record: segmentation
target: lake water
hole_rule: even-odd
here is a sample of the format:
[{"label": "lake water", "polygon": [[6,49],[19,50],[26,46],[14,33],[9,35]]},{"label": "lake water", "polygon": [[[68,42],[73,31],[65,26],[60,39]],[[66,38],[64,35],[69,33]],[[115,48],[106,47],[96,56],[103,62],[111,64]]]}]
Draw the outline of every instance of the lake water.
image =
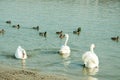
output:
[{"label": "lake water", "polygon": [[[69,77],[73,80],[120,80],[120,42],[116,42],[111,40],[110,38],[114,36],[120,36],[120,0],[0,0],[0,29],[4,29],[5,30],[5,34],[0,34],[0,64],[1,64],[17,68],[22,68],[21,60],[18,60],[13,57],[18,46],[21,45],[26,51],[28,55],[28,58],[25,62],[23,67],[26,69],[29,69],[45,73],[58,74],[63,75],[67,77]],[[94,75],[94,69],[93,71],[89,71],[85,69],[84,70],[82,66],[83,62],[81,58],[83,53],[89,50],[89,46],[93,43],[96,45],[95,53],[99,56],[100,63],[98,72]],[[60,48],[62,44],[64,44],[65,39],[60,39],[56,33],[56,31],[60,31],[62,30],[64,34],[65,33],[69,34],[69,39],[68,44],[71,49],[71,55],[68,59],[64,59],[57,53]],[[81,27],[81,32],[79,36],[74,34],[73,35],[73,31],[77,29],[79,27]],[[45,38],[41,36],[39,36],[39,32],[45,32],[43,31],[47,31],[47,37]],[[31,28],[35,26],[40,26],[40,30],[38,31],[31,29]],[[17,25],[15,24],[20,24],[20,29],[12,28],[12,25]],[[10,20],[13,22],[11,24],[7,24],[4,22],[8,20]]]}]

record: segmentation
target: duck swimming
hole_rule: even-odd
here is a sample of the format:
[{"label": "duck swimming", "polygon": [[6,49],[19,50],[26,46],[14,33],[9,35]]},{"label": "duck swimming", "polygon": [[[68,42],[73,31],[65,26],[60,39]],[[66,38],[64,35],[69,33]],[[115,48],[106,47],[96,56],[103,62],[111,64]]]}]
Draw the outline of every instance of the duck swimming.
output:
[{"label": "duck swimming", "polygon": [[111,37],[111,40],[116,41],[118,41],[119,40],[119,36],[115,37]]},{"label": "duck swimming", "polygon": [[20,27],[19,23],[18,25],[14,25],[11,27],[19,29]]},{"label": "duck swimming", "polygon": [[59,37],[61,39],[63,39],[65,36],[65,34],[60,34]]},{"label": "duck swimming", "polygon": [[47,36],[47,32],[46,31],[44,32],[39,32],[39,36],[41,36],[46,37]]},{"label": "duck swimming", "polygon": [[33,27],[33,29],[39,31],[39,26],[35,27]]},{"label": "duck swimming", "polygon": [[0,33],[4,34],[5,30],[3,28],[1,31],[0,29]]},{"label": "duck swimming", "polygon": [[60,31],[56,32],[56,34],[62,34],[63,31],[58,32]]},{"label": "duck swimming", "polygon": [[73,31],[73,34],[78,34],[79,35],[81,31],[81,27],[78,27],[77,30]]}]

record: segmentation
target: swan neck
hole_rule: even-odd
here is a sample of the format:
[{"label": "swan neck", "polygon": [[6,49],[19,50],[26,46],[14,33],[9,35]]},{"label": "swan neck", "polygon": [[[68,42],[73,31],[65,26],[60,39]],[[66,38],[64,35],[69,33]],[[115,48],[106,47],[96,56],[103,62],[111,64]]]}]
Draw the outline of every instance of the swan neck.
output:
[{"label": "swan neck", "polygon": [[66,46],[68,41],[68,38],[70,37],[66,37],[66,40],[64,45]]},{"label": "swan neck", "polygon": [[93,54],[94,52],[94,48],[92,47],[90,47],[90,50]]}]

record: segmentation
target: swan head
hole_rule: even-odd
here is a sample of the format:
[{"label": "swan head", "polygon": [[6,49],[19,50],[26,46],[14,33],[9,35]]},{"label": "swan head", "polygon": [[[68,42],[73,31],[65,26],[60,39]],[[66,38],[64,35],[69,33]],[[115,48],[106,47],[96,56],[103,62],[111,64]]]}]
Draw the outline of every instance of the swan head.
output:
[{"label": "swan head", "polygon": [[20,49],[22,49],[22,47],[20,46],[17,47]]},{"label": "swan head", "polygon": [[95,44],[91,44],[91,49],[94,49],[95,48]]}]

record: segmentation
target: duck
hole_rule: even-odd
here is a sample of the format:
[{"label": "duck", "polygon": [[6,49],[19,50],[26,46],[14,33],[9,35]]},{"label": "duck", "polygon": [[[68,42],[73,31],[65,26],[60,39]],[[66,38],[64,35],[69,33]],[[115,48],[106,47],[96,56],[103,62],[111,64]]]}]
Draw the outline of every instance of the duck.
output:
[{"label": "duck", "polygon": [[77,32],[81,32],[81,27],[78,27]]},{"label": "duck", "polygon": [[78,31],[73,31],[74,34],[78,34],[79,36],[80,32]]},{"label": "duck", "polygon": [[11,24],[11,21],[9,20],[5,22],[8,24]]},{"label": "duck", "polygon": [[33,29],[39,31],[39,26],[35,27],[33,27]]},{"label": "duck", "polygon": [[20,46],[19,45],[15,53],[15,57],[18,59],[27,59],[27,55],[25,50]]},{"label": "duck", "polygon": [[5,31],[3,28],[1,31],[0,29],[0,33],[2,33],[2,35]]},{"label": "duck", "polygon": [[63,39],[65,36],[65,34],[60,34],[59,37],[61,39]]},{"label": "duck", "polygon": [[77,30],[73,31],[73,34],[78,34],[79,35],[81,31],[81,27],[78,27]]},{"label": "duck", "polygon": [[70,48],[67,44],[69,37],[69,35],[67,34],[65,34],[66,39],[64,45],[62,45],[59,51],[60,55],[62,55],[63,58],[66,58],[70,56],[70,52],[71,52]]},{"label": "duck", "polygon": [[119,36],[115,37],[111,37],[111,40],[116,41],[118,41],[119,40]]},{"label": "duck", "polygon": [[62,34],[63,31],[59,31],[57,32],[55,33],[57,34]]},{"label": "duck", "polygon": [[84,62],[84,66],[88,68],[98,68],[99,66],[99,61],[98,57],[94,52],[95,44],[91,44],[90,49],[91,50],[86,52],[82,55],[82,59]]},{"label": "duck", "polygon": [[20,27],[20,25],[18,24],[16,25],[11,26],[14,28],[15,28],[19,29]]},{"label": "duck", "polygon": [[46,31],[44,32],[39,32],[39,35],[45,37],[47,36],[47,32]]}]

